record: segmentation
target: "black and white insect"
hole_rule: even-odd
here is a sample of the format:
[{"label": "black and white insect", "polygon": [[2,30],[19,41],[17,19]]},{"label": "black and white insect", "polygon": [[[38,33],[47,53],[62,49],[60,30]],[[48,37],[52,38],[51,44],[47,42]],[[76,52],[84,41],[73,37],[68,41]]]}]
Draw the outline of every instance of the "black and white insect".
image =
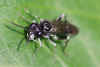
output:
[{"label": "black and white insect", "polygon": [[[25,36],[25,37],[27,41],[31,41],[38,40],[40,43],[40,47],[42,47],[42,43],[40,39],[41,38],[45,38],[49,39],[52,43],[52,46],[53,44],[55,48],[56,46],[56,44],[54,40],[64,40],[65,44],[63,50],[64,48],[64,51],[67,46],[70,39],[74,36],[78,34],[78,32],[79,32],[77,27],[69,22],[66,18],[67,17],[63,15],[65,14],[63,14],[56,19],[51,21],[43,19],[40,19],[40,18],[36,16],[32,16],[29,12],[27,9],[25,12],[32,17],[36,17],[34,18],[41,20],[39,21],[31,21],[32,23],[29,24],[31,25],[24,27],[23,26],[13,23],[11,23],[19,27],[24,28]],[[24,20],[30,22],[28,19],[26,19],[23,15]]]}]

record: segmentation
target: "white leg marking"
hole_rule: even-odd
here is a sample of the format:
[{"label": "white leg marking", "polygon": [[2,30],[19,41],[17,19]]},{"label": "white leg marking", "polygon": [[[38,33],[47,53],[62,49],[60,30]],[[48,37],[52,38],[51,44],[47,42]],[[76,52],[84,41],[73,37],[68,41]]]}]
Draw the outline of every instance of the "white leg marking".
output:
[{"label": "white leg marking", "polygon": [[52,43],[53,46],[56,47],[56,43],[55,43],[49,39],[47,39],[51,42],[49,43]]},{"label": "white leg marking", "polygon": [[62,13],[60,17],[63,18],[64,18],[64,12],[63,15]]},{"label": "white leg marking", "polygon": [[66,38],[69,40],[72,38],[69,36]]},{"label": "white leg marking", "polygon": [[34,40],[34,36],[35,38],[34,34],[31,34],[29,38],[29,40]]},{"label": "white leg marking", "polygon": [[65,17],[64,14],[64,13],[60,15],[56,20],[56,21],[60,21],[61,20]]},{"label": "white leg marking", "polygon": [[40,39],[41,38],[38,38],[39,44],[40,42],[40,47],[42,47],[42,43]]}]

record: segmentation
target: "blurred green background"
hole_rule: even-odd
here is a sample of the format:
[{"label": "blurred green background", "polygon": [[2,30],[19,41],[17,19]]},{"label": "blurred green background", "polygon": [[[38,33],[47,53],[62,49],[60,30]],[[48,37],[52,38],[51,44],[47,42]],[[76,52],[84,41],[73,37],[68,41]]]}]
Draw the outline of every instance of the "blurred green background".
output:
[{"label": "blurred green background", "polygon": [[[0,67],[100,67],[100,29],[100,0],[0,0]],[[5,24],[10,26],[12,28],[17,30],[21,32],[23,32],[23,30],[10,24],[10,20],[12,22],[14,21],[19,24],[25,26],[25,24],[21,17],[19,17],[19,15],[20,11],[23,16],[24,14],[24,8],[27,8],[31,13],[33,15],[39,16],[43,18],[51,20],[55,18],[63,13],[66,15],[68,20],[72,22],[71,23],[76,25],[80,30],[80,31],[79,35],[78,35],[70,41],[69,45],[66,50],[66,53],[69,55],[65,57],[58,45],[57,46],[55,56],[54,55],[52,52],[52,49],[47,48],[47,46],[45,46],[49,43],[44,41],[44,46],[38,50],[36,56],[33,56],[34,43],[30,43],[29,45],[23,45],[25,44],[25,40],[23,43],[19,52],[18,50],[17,52],[16,48],[18,44],[23,37],[24,36],[19,34],[19,33],[12,31],[5,27]],[[51,45],[50,43],[49,45]],[[53,46],[52,47],[53,49]]]}]

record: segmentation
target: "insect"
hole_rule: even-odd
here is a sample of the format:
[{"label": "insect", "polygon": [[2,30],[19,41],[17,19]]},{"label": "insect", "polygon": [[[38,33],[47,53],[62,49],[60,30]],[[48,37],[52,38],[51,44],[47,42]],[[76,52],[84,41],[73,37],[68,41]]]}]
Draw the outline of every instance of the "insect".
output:
[{"label": "insect", "polygon": [[[69,22],[66,18],[67,17],[63,15],[65,14],[63,14],[56,19],[51,21],[43,19],[41,19],[38,17],[32,16],[27,10],[26,13],[32,17],[40,20],[41,21],[36,21],[29,24],[31,25],[24,27],[23,26],[13,23],[11,24],[13,24],[24,29],[25,35],[25,37],[27,41],[31,41],[38,40],[40,43],[40,48],[42,46],[42,42],[41,42],[40,38],[46,38],[50,40],[53,44],[56,48],[56,46],[55,40],[64,40],[65,44],[63,50],[65,51],[66,46],[67,48],[68,43],[72,37],[78,34],[78,32],[79,32],[77,27]],[[26,19],[23,17],[24,20],[28,22],[30,22],[30,21]]]}]

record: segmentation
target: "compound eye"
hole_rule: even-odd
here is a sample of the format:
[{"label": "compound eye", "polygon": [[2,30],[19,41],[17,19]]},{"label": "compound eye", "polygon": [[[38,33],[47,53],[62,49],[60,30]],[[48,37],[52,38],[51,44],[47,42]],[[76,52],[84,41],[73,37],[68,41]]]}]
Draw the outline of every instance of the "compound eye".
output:
[{"label": "compound eye", "polygon": [[49,23],[44,23],[44,31],[50,31],[51,28],[51,24]]},{"label": "compound eye", "polygon": [[51,27],[51,25],[48,21],[44,21],[44,23],[43,21],[41,25],[42,27],[44,32],[46,32],[50,31]]}]

